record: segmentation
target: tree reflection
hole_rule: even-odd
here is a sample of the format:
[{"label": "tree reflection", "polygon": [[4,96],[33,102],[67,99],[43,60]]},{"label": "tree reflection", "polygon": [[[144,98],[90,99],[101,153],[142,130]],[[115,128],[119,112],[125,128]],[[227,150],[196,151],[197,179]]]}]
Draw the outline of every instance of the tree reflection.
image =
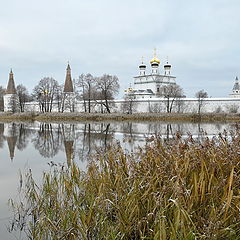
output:
[{"label": "tree reflection", "polygon": [[5,138],[4,140],[4,134],[3,136],[4,130],[4,124],[2,123],[0,123],[0,148],[3,148],[4,142]]},{"label": "tree reflection", "polygon": [[18,137],[16,145],[18,150],[22,151],[23,150],[26,148],[29,142],[30,135],[34,132],[30,129],[28,127],[27,129],[25,124],[20,124],[19,129]]},{"label": "tree reflection", "polygon": [[114,130],[110,128],[110,123],[90,124],[84,124],[81,134],[77,134],[77,140],[82,143],[80,144],[78,149],[77,150],[79,158],[82,161],[88,161],[89,158],[93,153],[94,155],[99,148],[106,150],[108,146],[112,142],[113,138]]},{"label": "tree reflection", "polygon": [[40,126],[37,136],[37,137],[32,140],[34,145],[35,149],[37,149],[41,155],[45,158],[51,158],[55,156],[58,152],[61,146],[61,138],[62,140],[61,132],[58,125],[57,131],[53,131],[52,124],[46,123],[42,123]]}]

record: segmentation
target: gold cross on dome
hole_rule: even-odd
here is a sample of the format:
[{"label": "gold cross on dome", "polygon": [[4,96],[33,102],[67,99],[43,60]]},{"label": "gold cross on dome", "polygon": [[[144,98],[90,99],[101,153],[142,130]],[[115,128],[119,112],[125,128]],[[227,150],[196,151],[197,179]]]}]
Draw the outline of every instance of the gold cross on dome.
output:
[{"label": "gold cross on dome", "polygon": [[155,47],[154,49],[154,57],[156,57],[156,53],[157,49]]}]

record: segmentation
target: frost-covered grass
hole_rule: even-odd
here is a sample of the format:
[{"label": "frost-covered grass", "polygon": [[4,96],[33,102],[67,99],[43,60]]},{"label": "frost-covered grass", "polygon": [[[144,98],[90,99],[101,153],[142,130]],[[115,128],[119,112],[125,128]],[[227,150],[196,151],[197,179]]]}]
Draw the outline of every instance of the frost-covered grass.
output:
[{"label": "frost-covered grass", "polygon": [[174,140],[167,142],[157,137],[148,139],[145,147],[132,154],[126,154],[119,145],[112,146],[105,152],[101,152],[91,160],[86,172],[82,172],[74,162],[69,168],[61,167],[52,167],[51,172],[44,172],[41,185],[37,185],[30,170],[25,176],[21,193],[24,198],[21,203],[12,203],[15,215],[12,227],[21,227],[26,230],[30,239],[129,239],[217,239],[240,239],[240,132],[227,135],[221,134],[217,138],[209,139],[199,142],[190,137],[183,139],[177,134]]}]

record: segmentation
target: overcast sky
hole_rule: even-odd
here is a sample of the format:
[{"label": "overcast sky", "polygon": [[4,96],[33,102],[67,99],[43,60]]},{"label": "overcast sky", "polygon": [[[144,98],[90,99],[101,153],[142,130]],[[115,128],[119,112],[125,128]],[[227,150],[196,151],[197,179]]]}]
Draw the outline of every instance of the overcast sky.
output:
[{"label": "overcast sky", "polygon": [[82,73],[90,73],[98,77],[105,73],[117,75],[120,81],[121,91],[129,86],[129,82],[133,82],[132,77],[138,74],[138,65],[143,55],[150,71],[149,61],[153,55],[153,48],[157,48],[158,57],[161,61],[160,69],[162,72],[167,56],[173,67],[172,72],[177,78],[177,82],[184,90],[185,94],[189,97],[193,96],[199,90],[204,89],[213,97],[227,97],[232,88],[235,76],[240,74],[240,0],[232,0],[123,0],[119,1],[107,0],[12,0],[6,1],[0,0],[1,5],[0,12],[0,85],[6,86],[10,67],[14,70],[16,84],[24,84],[31,91],[41,78],[48,76],[53,77],[61,83],[64,81],[67,62],[71,65],[73,78],[77,78]]}]

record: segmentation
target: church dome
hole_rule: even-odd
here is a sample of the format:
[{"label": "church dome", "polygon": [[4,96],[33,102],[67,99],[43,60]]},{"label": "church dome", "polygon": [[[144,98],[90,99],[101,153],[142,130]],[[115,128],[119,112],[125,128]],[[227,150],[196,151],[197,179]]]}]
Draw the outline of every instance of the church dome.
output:
[{"label": "church dome", "polygon": [[143,63],[142,62],[139,66],[140,69],[146,69],[146,65]]},{"label": "church dome", "polygon": [[171,64],[169,64],[168,60],[167,62],[164,66],[164,68],[171,68]]},{"label": "church dome", "polygon": [[160,64],[160,61],[155,55],[154,58],[150,60],[151,65],[152,64],[155,63]]},{"label": "church dome", "polygon": [[157,57],[156,48],[154,48],[154,56],[150,61],[151,65],[159,65],[160,63],[160,61]]}]

